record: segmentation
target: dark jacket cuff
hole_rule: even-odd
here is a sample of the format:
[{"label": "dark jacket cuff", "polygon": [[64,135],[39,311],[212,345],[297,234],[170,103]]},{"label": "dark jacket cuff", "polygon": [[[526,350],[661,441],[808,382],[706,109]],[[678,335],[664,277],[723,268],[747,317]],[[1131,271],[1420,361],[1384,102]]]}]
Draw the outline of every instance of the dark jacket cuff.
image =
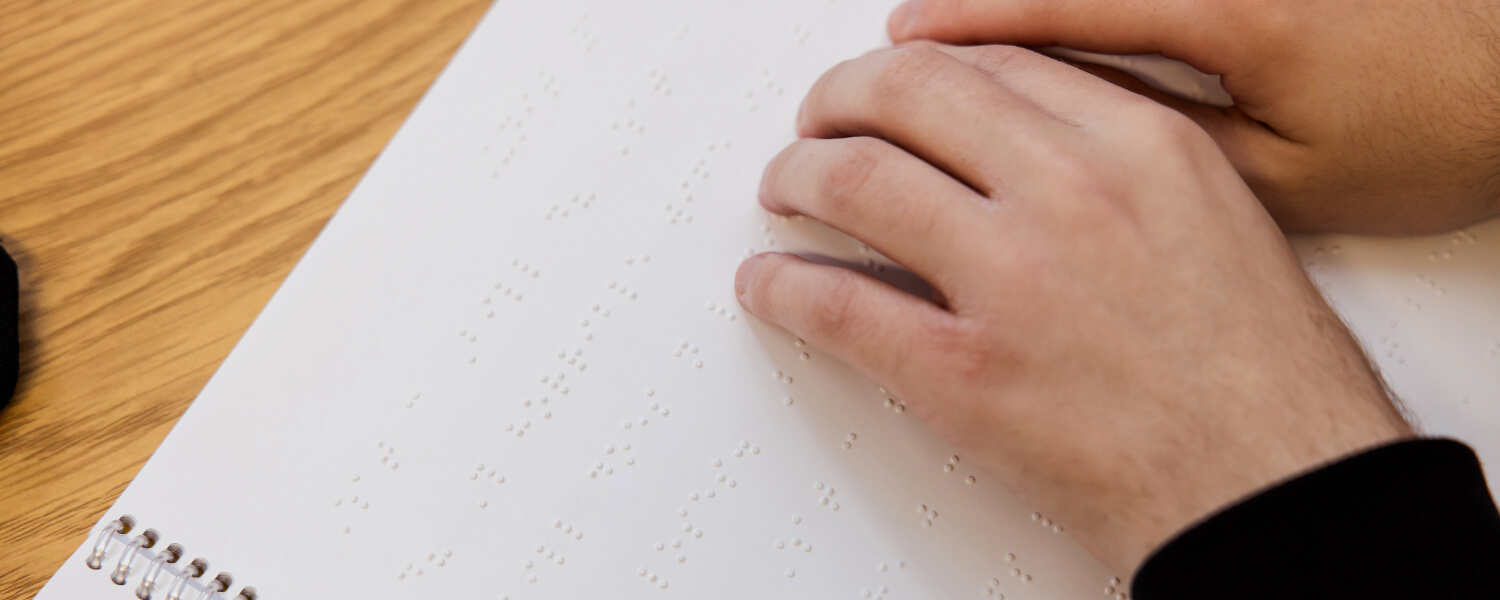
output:
[{"label": "dark jacket cuff", "polygon": [[1476,456],[1467,446],[1452,440],[1419,439],[1394,443],[1359,454],[1278,485],[1229,508],[1184,531],[1149,557],[1133,577],[1132,594],[1136,600],[1395,598],[1500,598],[1500,518]]}]

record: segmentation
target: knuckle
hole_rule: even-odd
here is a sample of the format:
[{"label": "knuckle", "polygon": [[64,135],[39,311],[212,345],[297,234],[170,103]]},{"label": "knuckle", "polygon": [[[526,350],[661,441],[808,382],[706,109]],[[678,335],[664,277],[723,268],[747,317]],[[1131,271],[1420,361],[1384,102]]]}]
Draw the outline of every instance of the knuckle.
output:
[{"label": "knuckle", "polygon": [[1186,147],[1195,147],[1210,140],[1206,132],[1188,117],[1174,110],[1166,109],[1157,111],[1157,116],[1153,122],[1153,127],[1162,134],[1165,139],[1176,145]]},{"label": "knuckle", "polygon": [[1149,101],[1143,101],[1121,108],[1120,116],[1126,125],[1126,134],[1146,146],[1145,150],[1181,153],[1185,151],[1197,152],[1203,150],[1205,144],[1213,146],[1213,141],[1205,131],[1189,117],[1177,111]]},{"label": "knuckle", "polygon": [[923,326],[927,348],[944,363],[942,367],[962,388],[988,381],[1003,365],[997,364],[994,349],[987,343],[984,325],[977,321],[960,318],[948,317],[933,320]]},{"label": "knuckle", "polygon": [[805,325],[808,334],[817,339],[846,343],[857,337],[859,331],[863,330],[859,323],[862,315],[858,308],[860,286],[855,274],[848,271],[841,270],[833,272],[818,296],[810,306]]},{"label": "knuckle", "polygon": [[817,177],[820,200],[828,212],[837,213],[852,209],[854,204],[869,193],[874,176],[888,160],[887,147],[884,142],[871,138],[852,138],[837,142],[837,149],[829,159],[822,173]]},{"label": "knuckle", "polygon": [[872,56],[880,57],[881,61],[874,73],[870,98],[876,104],[876,109],[898,109],[905,104],[903,99],[910,97],[913,93],[925,89],[952,60],[949,56],[934,48],[917,46],[893,50]]},{"label": "knuckle", "polygon": [[1040,56],[1028,50],[1014,46],[996,45],[994,46],[985,46],[975,57],[974,67],[978,70],[991,75],[1003,73],[1017,67],[1018,61],[1025,61]]}]

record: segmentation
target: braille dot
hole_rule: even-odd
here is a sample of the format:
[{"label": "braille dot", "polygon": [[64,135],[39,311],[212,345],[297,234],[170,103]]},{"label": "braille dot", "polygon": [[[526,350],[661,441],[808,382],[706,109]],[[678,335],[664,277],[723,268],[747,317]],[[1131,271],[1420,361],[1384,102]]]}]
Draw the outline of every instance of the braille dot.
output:
[{"label": "braille dot", "polygon": [[677,539],[673,539],[672,542],[672,547],[675,548],[679,548],[683,545],[681,541]]},{"label": "braille dot", "polygon": [[537,577],[534,575],[528,577],[528,583],[534,583],[537,581]]},{"label": "braille dot", "polygon": [[632,423],[628,421],[626,421],[622,423],[622,428],[627,430],[631,428],[632,427]]},{"label": "braille dot", "polygon": [[676,556],[676,558],[677,562],[682,563],[686,562],[685,561],[685,556],[680,554]]},{"label": "braille dot", "polygon": [[665,544],[661,542],[657,542],[654,546],[655,549],[659,551],[664,550],[665,546]]},{"label": "braille dot", "polygon": [[700,361],[695,361],[694,363],[694,367],[697,368],[702,368],[704,362]]},{"label": "braille dot", "polygon": [[784,549],[785,545],[783,541],[779,540],[778,539],[775,543],[775,547],[778,549]]},{"label": "braille dot", "polygon": [[791,569],[787,569],[785,573],[786,577],[790,578],[794,578],[795,576],[795,571]]},{"label": "braille dot", "polygon": [[964,481],[968,484],[972,484],[976,482],[976,478],[973,476],[967,476]]},{"label": "braille dot", "polygon": [[878,571],[882,573],[888,572],[889,568],[888,565],[884,564],[880,564],[878,567]]},{"label": "braille dot", "polygon": [[802,518],[799,516],[794,516],[791,520],[792,524],[797,525],[795,524],[799,524],[802,522]]},{"label": "braille dot", "polygon": [[716,492],[713,490],[708,490],[704,493],[707,498],[712,498],[716,497]]},{"label": "braille dot", "polygon": [[626,465],[634,465],[635,463],[635,459],[633,458],[628,458],[624,461]]},{"label": "braille dot", "polygon": [[794,399],[790,397],[785,397],[783,400],[783,404],[786,406],[790,406],[794,403]]},{"label": "braille dot", "polygon": [[806,553],[810,553],[812,550],[812,545],[810,544],[805,544],[803,547],[803,551]]},{"label": "braille dot", "polygon": [[1020,577],[1021,573],[1020,569],[1018,568],[1013,568],[1010,573],[1012,577]]},{"label": "braille dot", "polygon": [[483,500],[481,500],[477,503],[479,508],[483,508],[487,507],[487,501]]},{"label": "braille dot", "polygon": [[738,458],[743,457],[743,450],[738,449],[734,451],[734,456]]},{"label": "braille dot", "polygon": [[643,567],[639,568],[638,568],[637,572],[638,576],[642,576],[643,577],[647,575],[647,570]]},{"label": "braille dot", "polygon": [[925,520],[924,523],[924,527],[926,527],[930,528],[932,525],[932,521],[930,520]]},{"label": "braille dot", "polygon": [[358,482],[360,479],[359,475],[356,474],[351,477],[351,481],[354,482]]},{"label": "braille dot", "polygon": [[1006,562],[1014,562],[1016,559],[1016,555],[1013,553],[1008,553],[1005,557]]}]

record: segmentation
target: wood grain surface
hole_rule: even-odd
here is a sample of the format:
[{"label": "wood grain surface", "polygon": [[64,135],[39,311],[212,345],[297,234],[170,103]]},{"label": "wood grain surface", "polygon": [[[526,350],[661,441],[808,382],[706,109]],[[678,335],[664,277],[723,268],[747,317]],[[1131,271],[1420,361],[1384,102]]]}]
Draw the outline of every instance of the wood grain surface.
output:
[{"label": "wood grain surface", "polygon": [[484,0],[0,0],[0,240],[20,264],[22,360],[19,394],[0,414],[0,598],[30,598],[84,539],[88,530],[122,491],[211,375],[488,6]]}]

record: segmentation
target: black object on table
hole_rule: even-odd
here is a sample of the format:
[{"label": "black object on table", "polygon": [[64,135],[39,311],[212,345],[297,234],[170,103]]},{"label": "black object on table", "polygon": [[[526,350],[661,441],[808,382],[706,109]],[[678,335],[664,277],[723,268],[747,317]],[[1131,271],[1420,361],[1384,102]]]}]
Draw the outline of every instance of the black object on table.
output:
[{"label": "black object on table", "polygon": [[0,245],[0,408],[4,407],[9,401],[14,393],[18,376],[19,361],[18,326],[18,298],[19,290],[18,273],[16,264]]}]

